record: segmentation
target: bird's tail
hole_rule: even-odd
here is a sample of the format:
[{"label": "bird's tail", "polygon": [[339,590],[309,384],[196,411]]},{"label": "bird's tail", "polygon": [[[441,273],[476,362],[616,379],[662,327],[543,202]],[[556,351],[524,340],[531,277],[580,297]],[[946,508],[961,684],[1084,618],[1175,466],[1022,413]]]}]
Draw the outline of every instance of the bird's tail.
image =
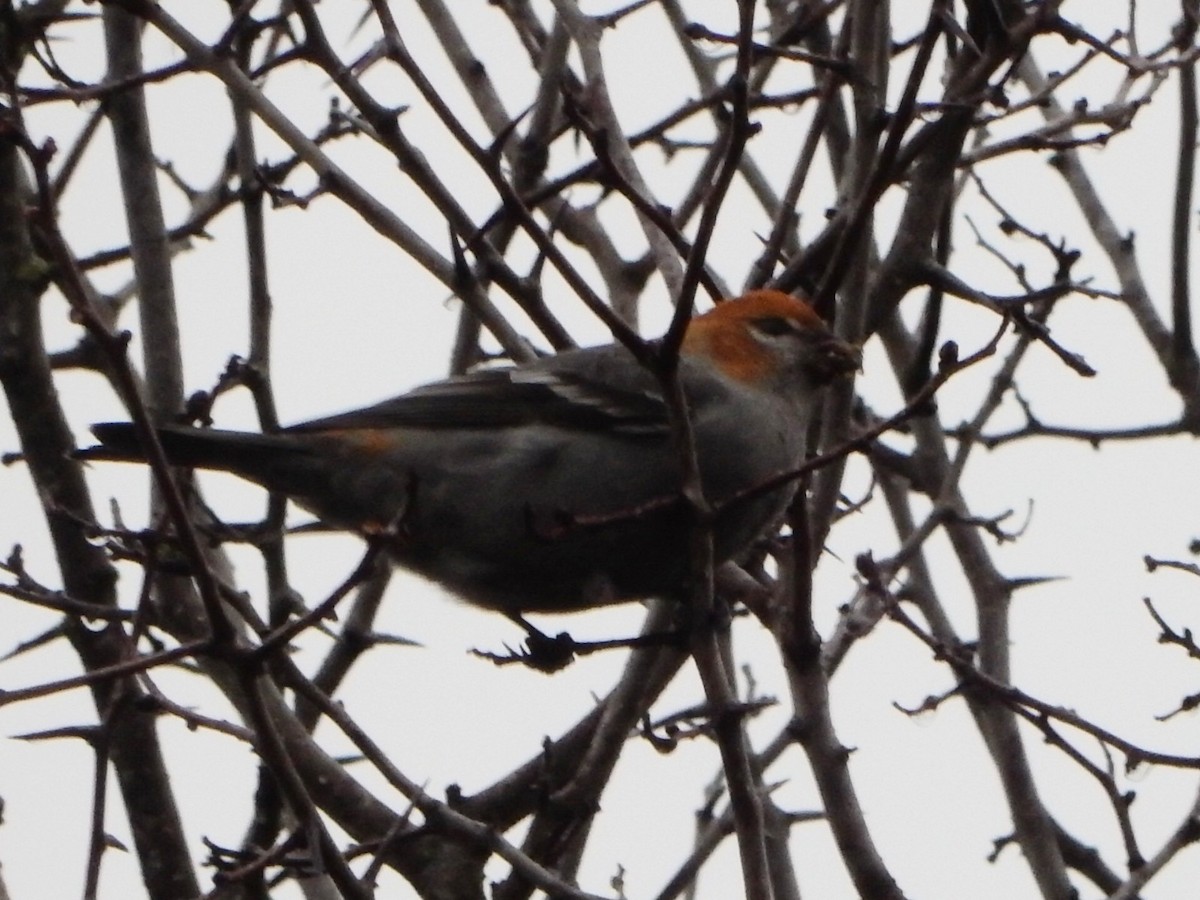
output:
[{"label": "bird's tail", "polygon": [[[176,466],[224,471],[289,497],[327,523],[354,528],[366,521],[388,523],[405,504],[412,489],[406,474],[390,472],[387,467],[369,466],[365,469],[338,453],[338,443],[318,435],[289,433],[265,434],[167,425],[155,429],[168,461]],[[145,453],[132,423],[102,423],[91,427],[101,445],[78,452],[81,458],[92,460],[145,461]]]},{"label": "bird's tail", "polygon": [[[266,466],[277,466],[280,461],[300,450],[295,441],[276,435],[174,426],[160,426],[155,430],[168,461],[177,466],[227,471],[256,480],[261,479]],[[146,454],[133,424],[128,422],[95,423],[90,429],[101,445],[82,450],[79,455],[87,460],[145,461]]]}]

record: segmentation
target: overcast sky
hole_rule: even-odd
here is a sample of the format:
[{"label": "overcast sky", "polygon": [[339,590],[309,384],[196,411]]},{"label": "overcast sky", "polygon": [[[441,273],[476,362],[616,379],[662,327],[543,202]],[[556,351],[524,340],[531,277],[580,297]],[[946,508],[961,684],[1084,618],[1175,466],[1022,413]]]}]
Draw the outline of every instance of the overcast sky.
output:
[{"label": "overcast sky", "polygon": [[[1147,595],[1179,626],[1195,625],[1195,580],[1176,572],[1146,574],[1142,555],[1182,558],[1199,530],[1195,442],[1175,438],[1137,447],[1023,443],[975,460],[965,491],[975,510],[992,516],[1011,508],[1024,537],[995,552],[1007,576],[1067,576],[1019,596],[1014,608],[1014,676],[1020,687],[1155,748],[1194,755],[1200,732],[1194,715],[1156,724],[1150,715],[1170,711],[1198,682],[1182,653],[1161,648],[1140,600]],[[988,865],[992,842],[1011,828],[997,781],[961,702],[914,719],[897,711],[951,685],[946,669],[900,629],[885,622],[834,680],[834,714],[842,742],[855,749],[851,770],[884,859],[910,897],[1032,897],[1032,883],[1015,847]],[[522,636],[503,618],[466,607],[402,573],[392,584],[378,627],[422,643],[367,653],[341,693],[349,709],[407,774],[436,793],[455,780],[470,793],[538,751],[543,735],[557,735],[614,684],[624,657],[615,653],[590,657],[551,677],[472,658],[468,648],[498,650]],[[274,387],[285,423],[363,405],[444,375],[458,307],[442,287],[327,196],[307,210],[278,210],[268,220],[276,320]],[[94,720],[89,698],[78,692],[0,708],[0,794],[6,802],[0,859],[13,898],[77,896],[83,882],[92,776],[90,751],[79,741],[22,742],[10,736]],[[694,811],[718,763],[712,746],[694,741],[668,757],[634,741],[605,800],[579,880],[599,893],[622,865],[628,897],[651,896],[688,852]],[[1129,316],[1118,304],[1075,297],[1054,313],[1055,334],[1100,371],[1084,380],[1042,350],[1025,372],[1021,391],[1049,422],[1110,427],[1168,421],[1179,407],[1142,348],[1128,340]],[[1084,156],[1122,230],[1135,233],[1138,256],[1156,297],[1165,298],[1178,100],[1170,84],[1140,116],[1134,131]],[[230,356],[247,350],[240,214],[231,209],[175,268],[189,390],[211,387]],[[235,847],[248,820],[256,760],[246,747],[165,718],[162,733],[175,771],[195,772],[176,784],[198,856],[202,837]],[[229,134],[225,92],[211,77],[194,76],[149,92],[157,150],[193,186],[210,183]],[[687,75],[651,10],[604,37],[611,88],[631,130],[651,121],[674,102]],[[124,242],[121,203],[108,151],[100,141],[91,151],[63,208],[65,231],[80,255]],[[1123,862],[1116,830],[1089,826],[1109,816],[1100,793],[1079,769],[1026,734],[1051,809],[1116,864]],[[835,530],[818,573],[818,623],[827,633],[855,590],[853,558],[866,549],[885,557],[897,546],[878,506]],[[34,576],[55,586],[56,569],[23,467],[0,468],[0,553],[19,542]],[[996,162],[991,170],[1013,210],[1081,242],[1080,219],[1050,169],[1032,177],[1027,163]],[[316,535],[291,540],[291,578],[311,604],[322,599],[357,563],[362,545],[351,537]],[[1135,813],[1150,849],[1176,824],[1195,796],[1195,777],[1146,766],[1134,773]],[[853,895],[824,826],[796,828],[796,859],[806,897],[839,900]],[[474,44],[516,110],[532,84],[494,11],[480,1]],[[739,657],[752,665],[760,691],[786,700],[750,728],[759,741],[780,729],[789,709],[769,645],[752,622],[740,622],[736,634]],[[99,377],[71,372],[61,377],[62,399],[82,444],[90,422],[125,417]],[[131,466],[96,466],[90,476],[100,514],[111,496],[129,523],[144,521],[146,473]],[[272,94],[311,131],[328,115],[329,84],[309,74],[284,75]],[[53,646],[0,665],[0,688],[27,686],[78,670],[70,653]],[[643,611],[636,605],[543,621],[582,639],[636,633]],[[397,210],[416,200],[382,153],[347,147],[343,158]],[[713,265],[736,287],[759,244],[731,211],[712,254]],[[79,78],[93,78],[104,68],[97,26],[63,27],[58,59]],[[773,774],[783,807],[812,810],[818,804],[803,756],[794,750]],[[213,475],[205,486],[221,515],[236,522],[261,515],[264,495]],[[160,669],[155,681],[177,700],[232,719],[233,711],[198,678]],[[1200,853],[1186,851],[1144,894],[1150,900],[1191,896],[1200,880]],[[52,616],[5,599],[2,653],[54,624]],[[898,396],[878,347],[870,346],[861,390],[878,411],[894,409]],[[1077,0],[1064,11],[1103,35],[1125,23],[1124,2]],[[141,884],[132,858],[112,852],[104,857],[103,897],[134,896]],[[944,333],[971,351],[990,335],[990,317],[951,306]],[[969,414],[989,371],[979,370],[950,385],[941,400],[944,423]],[[998,293],[1016,292],[962,225],[955,238],[976,276]],[[63,108],[29,117],[37,133],[68,147],[86,109]],[[439,82],[449,83],[443,61],[406,3],[396,13],[412,24],[411,46]],[[699,896],[728,898],[741,892],[732,842]],[[950,566],[940,571],[960,631],[974,632],[971,600]],[[1141,4],[1143,46],[1154,46],[1174,19],[1175,4]],[[50,345],[68,348],[79,336],[58,299],[45,304]],[[607,340],[602,327],[569,298],[560,309],[585,344]],[[685,672],[655,708],[665,711],[697,702],[697,679]],[[217,407],[221,425],[253,428],[252,407],[237,393]],[[493,208],[475,173],[463,166],[463,199],[481,219]],[[231,548],[244,588],[261,598],[261,575],[255,554]],[[1114,274],[1089,242],[1079,272],[1112,289]],[[212,32],[226,5],[211,2],[188,11]],[[651,332],[664,321],[667,299],[661,285],[644,321]],[[114,789],[107,824],[114,837],[130,842]],[[1111,97],[1112,79],[1100,70],[1087,85],[1093,103]],[[353,33],[354,15],[330,34],[362,48],[373,35]],[[149,35],[148,65],[176,57],[157,35]],[[139,586],[138,571],[124,567],[123,595],[131,604]],[[95,275],[102,289],[117,289],[129,275],[116,270]],[[1044,69],[1060,66],[1080,50],[1059,45],[1059,58],[1038,58]],[[314,666],[325,642],[308,639],[300,661]],[[866,490],[866,468],[854,464],[847,492]],[[405,127],[421,135],[426,113],[414,104]],[[1019,410],[1010,403],[992,427],[1019,425]],[[0,421],[0,450],[17,448],[7,419]],[[279,159],[281,145],[264,134],[259,153]],[[168,189],[168,214],[180,215],[185,201]],[[380,896],[408,897],[394,877]],[[349,745],[331,729],[321,733],[337,751]],[[444,224],[430,220],[429,239],[444,242]],[[812,189],[833,195],[827,168]],[[995,233],[994,217],[980,210],[977,224]],[[389,797],[364,765],[359,777]],[[412,102],[398,84],[394,100]]]}]

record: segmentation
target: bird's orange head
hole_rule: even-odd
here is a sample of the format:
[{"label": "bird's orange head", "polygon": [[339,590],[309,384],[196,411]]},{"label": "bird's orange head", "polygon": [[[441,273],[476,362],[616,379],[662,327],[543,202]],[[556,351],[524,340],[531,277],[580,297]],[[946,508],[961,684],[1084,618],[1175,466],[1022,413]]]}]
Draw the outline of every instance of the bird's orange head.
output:
[{"label": "bird's orange head", "polygon": [[803,373],[819,384],[859,368],[861,361],[860,351],[833,335],[808,303],[777,290],[760,289],[717,305],[714,309],[692,320],[685,334],[681,352],[692,356],[706,358],[727,377],[744,383],[758,385]]}]

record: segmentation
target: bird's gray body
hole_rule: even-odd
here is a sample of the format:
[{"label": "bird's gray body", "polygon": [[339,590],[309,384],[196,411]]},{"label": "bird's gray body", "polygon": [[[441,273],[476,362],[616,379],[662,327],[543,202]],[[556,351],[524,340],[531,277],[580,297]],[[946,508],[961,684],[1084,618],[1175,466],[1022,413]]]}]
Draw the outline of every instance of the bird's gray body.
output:
[{"label": "bird's gray body", "polygon": [[[331,525],[353,529],[389,529],[394,560],[473,603],[507,612],[568,610],[680,592],[687,583],[692,518],[681,497],[681,462],[658,381],[622,347],[614,345],[569,352],[518,368],[488,370],[440,382],[365,409],[302,424],[268,435],[166,426],[159,432],[169,459],[180,465],[226,470],[288,496]],[[680,358],[679,380],[684,386],[704,495],[719,511],[712,528],[716,561],[732,558],[745,549],[781,516],[795,489],[790,484],[743,503],[730,499],[803,462],[806,430],[819,385],[831,375],[819,366],[834,339],[825,332],[794,347],[795,337],[763,333],[767,351],[780,355],[764,378],[731,378],[705,353],[688,353]],[[94,429],[111,457],[140,457],[131,426],[107,424]]]}]

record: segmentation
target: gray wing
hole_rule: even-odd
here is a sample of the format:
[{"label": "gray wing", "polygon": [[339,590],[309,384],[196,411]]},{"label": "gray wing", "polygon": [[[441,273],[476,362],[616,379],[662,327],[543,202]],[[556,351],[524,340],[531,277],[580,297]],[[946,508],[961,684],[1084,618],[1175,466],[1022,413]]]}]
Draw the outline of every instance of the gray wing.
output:
[{"label": "gray wing", "polygon": [[524,367],[484,370],[434,383],[372,406],[291,426],[286,431],[296,433],[347,429],[412,427],[435,428],[502,428],[541,423],[567,429],[660,435],[668,430],[666,407],[651,376],[635,365],[627,353],[620,347],[601,347],[567,352]]}]

